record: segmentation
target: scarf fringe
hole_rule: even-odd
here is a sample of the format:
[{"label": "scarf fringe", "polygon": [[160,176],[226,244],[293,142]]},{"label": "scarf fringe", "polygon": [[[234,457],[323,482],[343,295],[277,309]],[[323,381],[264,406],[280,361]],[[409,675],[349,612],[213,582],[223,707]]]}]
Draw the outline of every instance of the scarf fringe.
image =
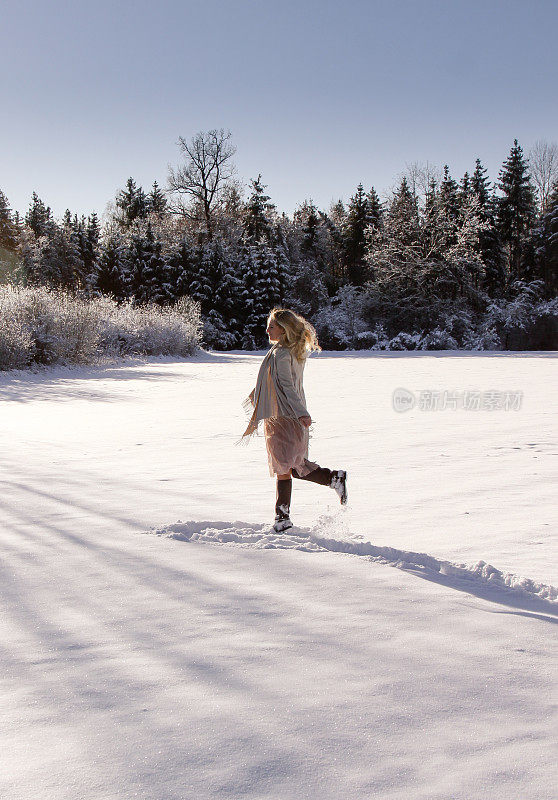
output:
[{"label": "scarf fringe", "polygon": [[242,402],[242,406],[248,423],[252,415],[254,408],[252,400],[252,394],[248,395]]},{"label": "scarf fringe", "polygon": [[242,435],[235,443],[235,445],[247,446],[254,435],[258,436],[258,422],[255,426],[252,426],[252,422],[255,410],[254,399],[255,389],[242,401],[242,406],[246,421],[246,430]]}]

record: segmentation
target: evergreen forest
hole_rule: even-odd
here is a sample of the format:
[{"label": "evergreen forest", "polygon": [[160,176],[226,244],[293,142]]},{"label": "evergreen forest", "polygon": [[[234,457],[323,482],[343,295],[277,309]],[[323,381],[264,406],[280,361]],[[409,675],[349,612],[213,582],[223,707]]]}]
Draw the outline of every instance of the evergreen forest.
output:
[{"label": "evergreen forest", "polygon": [[230,134],[222,131],[201,132],[189,142],[181,138],[182,164],[170,170],[164,190],[156,180],[147,190],[130,177],[100,218],[96,212],[80,217],[69,209],[57,220],[44,199],[34,192],[24,217],[11,209],[7,195],[0,190],[0,283],[63,290],[89,299],[107,295],[120,304],[171,306],[188,296],[200,306],[205,346],[219,350],[264,348],[266,319],[271,308],[285,305],[311,320],[323,349],[558,349],[558,170],[552,159],[542,178],[516,139],[496,178],[491,179],[479,158],[459,180],[452,176],[449,166],[411,165],[382,199],[371,183],[360,183],[346,204],[340,200],[323,210],[307,199],[290,216],[277,209],[260,174],[245,187],[236,177]]}]

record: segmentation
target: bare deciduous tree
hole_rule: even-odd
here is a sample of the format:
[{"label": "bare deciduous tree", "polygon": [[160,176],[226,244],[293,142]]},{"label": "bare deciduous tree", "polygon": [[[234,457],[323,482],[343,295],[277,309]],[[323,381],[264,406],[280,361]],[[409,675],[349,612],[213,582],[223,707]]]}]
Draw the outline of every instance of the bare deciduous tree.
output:
[{"label": "bare deciduous tree", "polygon": [[558,180],[558,145],[555,143],[549,143],[543,140],[538,140],[534,144],[529,153],[529,168],[532,179],[537,189],[538,197],[541,213],[545,212],[548,204],[548,200],[554,183]]},{"label": "bare deciduous tree", "polygon": [[406,165],[406,172],[401,174],[401,178],[406,177],[412,193],[417,198],[419,202],[423,203],[431,187],[433,181],[439,184],[443,176],[443,172],[438,166],[434,165],[427,161],[426,163],[416,162]]},{"label": "bare deciduous tree", "polygon": [[[169,165],[168,188],[179,197],[173,209],[193,219],[198,219],[201,215],[206,227],[209,240],[213,237],[214,225],[213,217],[224,190],[234,174],[235,170],[231,160],[237,150],[230,142],[232,134],[221,129],[197,133],[189,143],[180,135],[178,143],[185,160],[184,164],[176,168]],[[185,198],[191,202],[185,202]]]}]

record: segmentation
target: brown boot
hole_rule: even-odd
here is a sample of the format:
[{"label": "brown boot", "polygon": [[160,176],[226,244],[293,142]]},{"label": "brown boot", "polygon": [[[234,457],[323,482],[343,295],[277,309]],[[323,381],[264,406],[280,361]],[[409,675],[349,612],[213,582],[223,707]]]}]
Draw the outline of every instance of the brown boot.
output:
[{"label": "brown boot", "polygon": [[293,477],[303,480],[314,482],[334,489],[338,495],[342,505],[346,505],[348,500],[347,479],[347,472],[343,470],[332,471],[327,468],[319,468],[314,470],[306,476],[300,476],[294,468],[292,472]]},{"label": "brown boot", "polygon": [[276,500],[275,511],[275,520],[273,528],[276,532],[281,532],[293,527],[292,521],[290,519],[290,506],[292,491],[292,478],[285,480],[281,480],[277,479]]}]

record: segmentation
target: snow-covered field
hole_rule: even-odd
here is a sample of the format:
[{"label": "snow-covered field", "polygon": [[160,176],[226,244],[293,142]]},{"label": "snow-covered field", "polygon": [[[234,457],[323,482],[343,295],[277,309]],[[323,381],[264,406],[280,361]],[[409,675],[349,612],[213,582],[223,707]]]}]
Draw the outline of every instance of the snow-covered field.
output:
[{"label": "snow-covered field", "polygon": [[[234,445],[245,425],[241,402],[252,388],[262,353],[202,354],[191,360],[154,359],[111,367],[0,374],[2,491],[0,499],[1,597],[0,795],[7,800],[241,800],[366,800],[556,800],[556,692],[557,559],[556,554],[557,398],[556,353],[321,353],[307,364],[305,388],[314,423],[309,457],[325,466],[349,470],[349,506],[343,510],[331,489],[295,481],[290,535],[271,536],[275,484],[268,474],[263,438],[245,448]],[[412,392],[523,392],[519,409],[393,410],[391,393],[399,387]]]}]

